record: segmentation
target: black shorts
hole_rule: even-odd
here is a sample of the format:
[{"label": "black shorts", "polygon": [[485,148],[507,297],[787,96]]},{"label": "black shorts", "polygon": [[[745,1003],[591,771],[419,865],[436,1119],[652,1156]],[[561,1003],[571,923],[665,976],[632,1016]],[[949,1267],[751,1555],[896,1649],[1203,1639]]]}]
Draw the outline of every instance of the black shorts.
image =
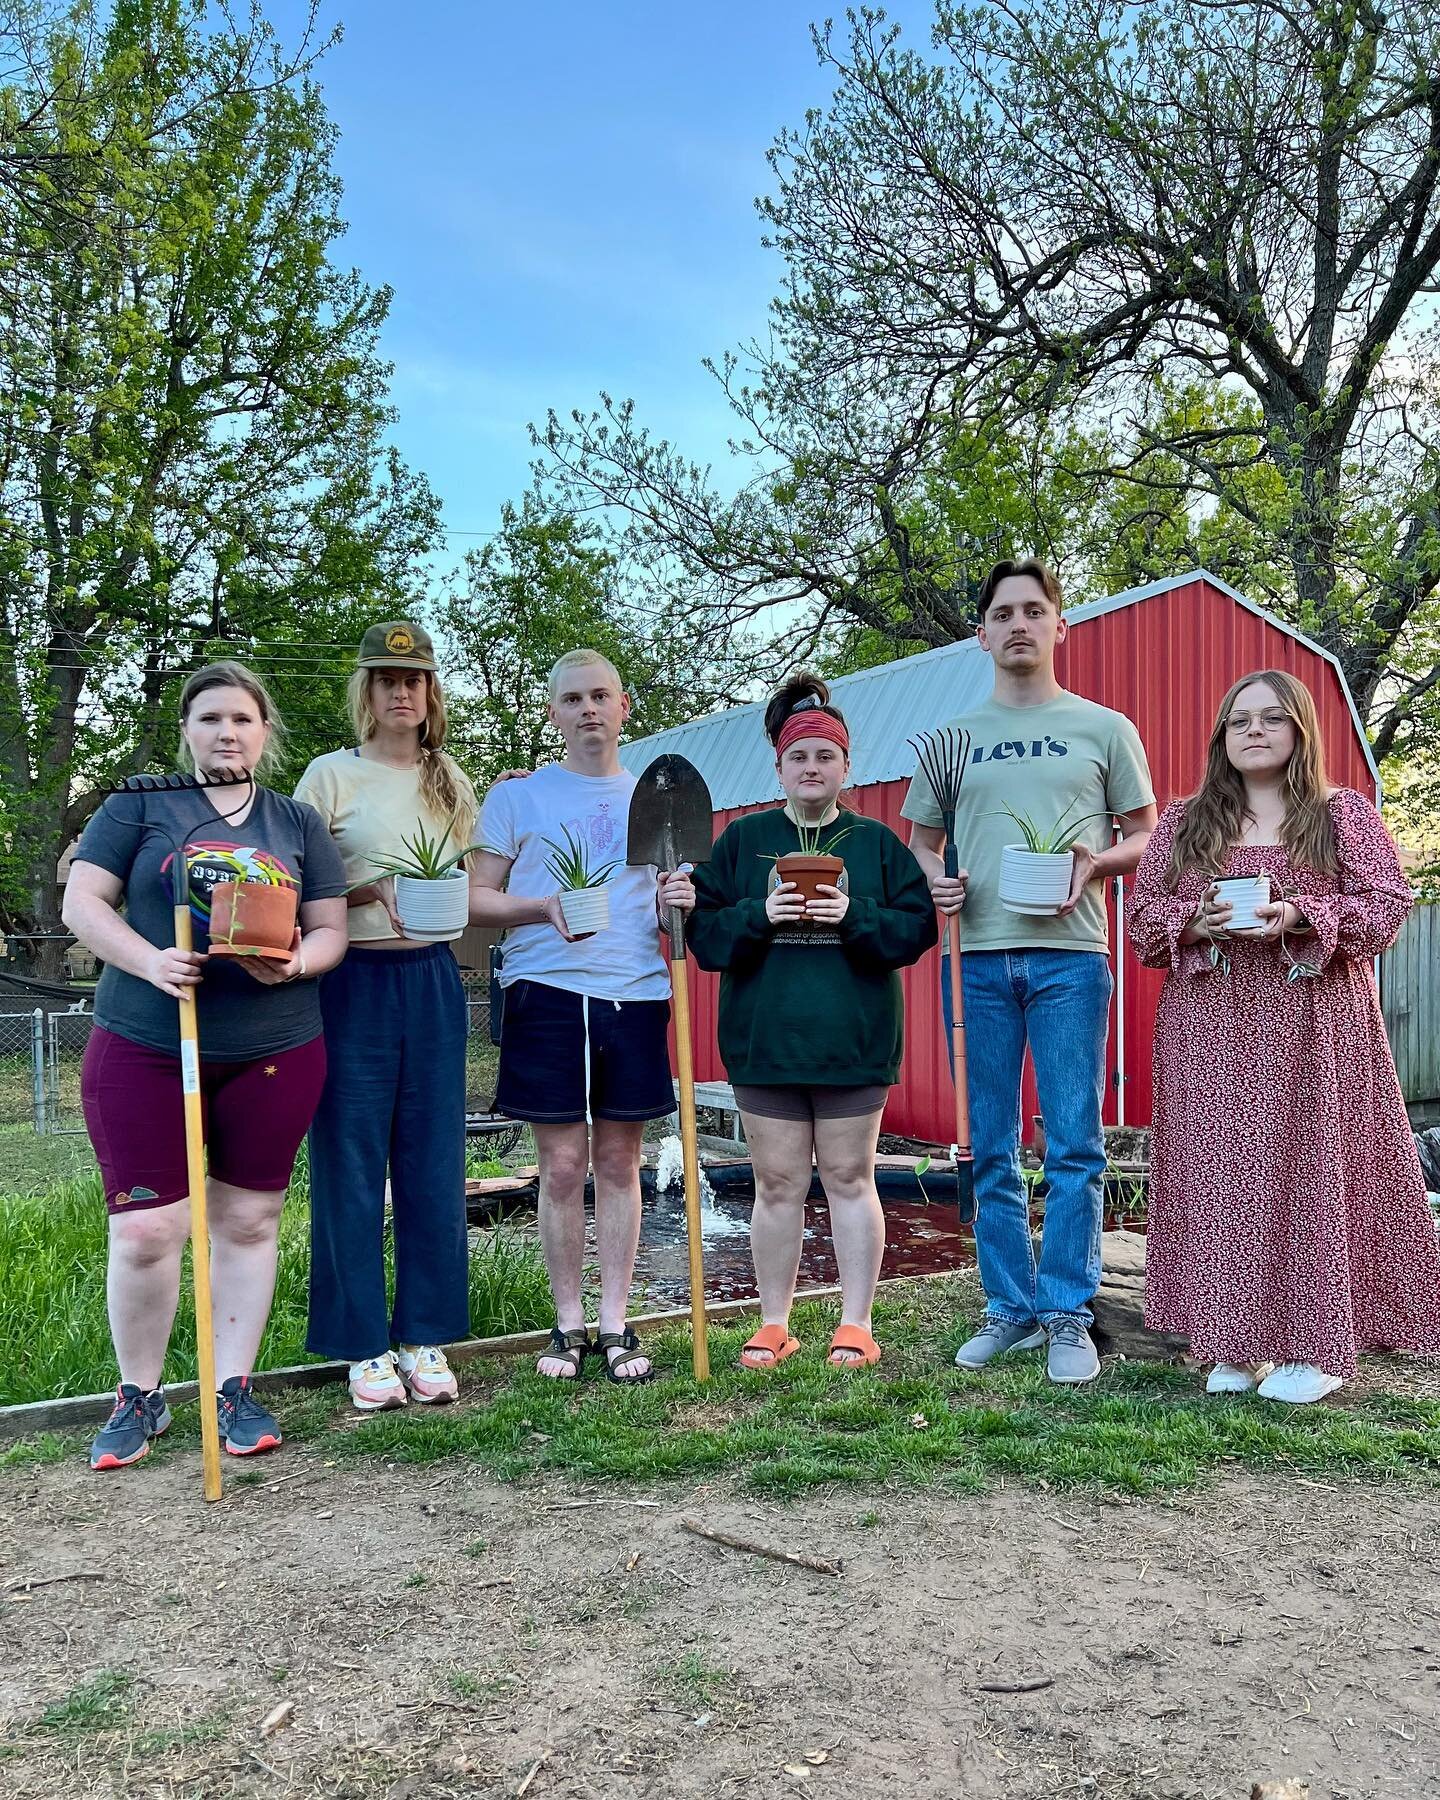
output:
[{"label": "black shorts", "polygon": [[664,1116],[675,1110],[667,1037],[669,1002],[663,1000],[618,1002],[589,998],[541,983],[518,978],[505,988],[496,1109],[513,1118],[538,1124],[582,1122],[586,1119],[586,1054],[588,1034],[590,1118],[637,1122]]}]

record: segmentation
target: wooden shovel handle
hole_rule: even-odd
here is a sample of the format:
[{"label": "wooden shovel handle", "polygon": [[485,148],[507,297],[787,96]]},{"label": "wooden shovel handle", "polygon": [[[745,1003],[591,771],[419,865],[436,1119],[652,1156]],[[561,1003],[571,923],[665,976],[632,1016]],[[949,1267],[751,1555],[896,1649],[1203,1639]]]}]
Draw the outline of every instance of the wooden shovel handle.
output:
[{"label": "wooden shovel handle", "polygon": [[706,1323],[698,1148],[695,1105],[692,1030],[687,962],[683,950],[670,962],[679,1086],[679,1114],[682,1149],[692,1322],[692,1367],[696,1381],[708,1381],[710,1375]]}]

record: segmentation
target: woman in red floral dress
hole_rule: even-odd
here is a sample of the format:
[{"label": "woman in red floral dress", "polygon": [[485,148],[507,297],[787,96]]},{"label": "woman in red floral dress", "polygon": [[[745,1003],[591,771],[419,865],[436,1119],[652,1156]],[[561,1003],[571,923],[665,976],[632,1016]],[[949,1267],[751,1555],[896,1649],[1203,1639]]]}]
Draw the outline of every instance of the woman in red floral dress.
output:
[{"label": "woman in red floral dress", "polygon": [[[1142,962],[1169,970],[1157,1013],[1145,1318],[1150,1328],[1188,1336],[1194,1357],[1213,1365],[1208,1392],[1247,1391],[1297,1404],[1318,1400],[1355,1374],[1357,1351],[1382,1348],[1440,1352],[1440,1250],[1378,1003],[1371,961],[1394,940],[1412,902],[1394,847],[1373,805],[1356,792],[1328,786],[1314,702],[1303,684],[1281,671],[1263,671],[1236,682],[1219,707],[1200,789],[1165,809],[1137,872],[1129,930]],[[1267,875],[1272,899],[1256,908],[1258,928],[1230,930],[1233,908],[1219,897],[1217,878]]]}]

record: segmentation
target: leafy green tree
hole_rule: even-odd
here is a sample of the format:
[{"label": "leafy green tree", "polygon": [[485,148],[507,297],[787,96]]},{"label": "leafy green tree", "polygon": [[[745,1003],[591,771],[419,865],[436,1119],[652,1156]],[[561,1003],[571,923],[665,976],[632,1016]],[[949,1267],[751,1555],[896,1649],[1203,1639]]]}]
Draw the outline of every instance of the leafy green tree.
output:
[{"label": "leafy green tree", "polygon": [[1013,431],[1045,453],[1074,440],[1097,454],[1069,465],[1093,500],[1081,587],[1105,585],[1136,564],[1160,572],[1200,545],[1338,656],[1384,756],[1424,745],[1440,718],[1440,368],[1432,309],[1440,260],[1440,11],[1428,0],[1054,0],[941,1],[930,48],[916,51],[868,8],[815,38],[836,83],[832,103],[777,139],[762,220],[787,268],[766,339],[715,366],[738,417],[737,448],[758,473],[730,495],[611,400],[538,433],[547,464],[567,501],[622,508],[640,545],[676,566],[717,620],[772,612],[932,644],[967,628],[954,569],[913,555],[909,525],[955,429]]},{"label": "leafy green tree", "polygon": [[455,652],[447,661],[459,672],[452,687],[458,752],[482,792],[503,768],[531,769],[561,752],[562,744],[546,717],[548,671],[563,653],[582,647],[596,650],[616,664],[632,700],[629,736],[644,736],[698,715],[733,698],[746,673],[742,663],[704,643],[682,617],[625,597],[621,568],[593,527],[531,495],[517,508],[505,505],[498,535],[466,557],[464,590],[450,595],[439,621]]},{"label": "leafy green tree", "polygon": [[218,646],[269,667],[324,731],[333,730],[340,651],[362,621],[413,605],[421,560],[436,538],[437,506],[427,485],[386,446],[388,372],[376,349],[390,294],[331,260],[343,226],[331,160],[335,134],[310,76],[313,41],[288,52],[259,13],[216,15],[199,0],[80,0],[60,13],[3,15],[8,73],[0,87],[0,767],[4,776],[2,906],[10,929],[50,931],[57,925],[56,861],[110,779],[172,753],[176,684]]}]

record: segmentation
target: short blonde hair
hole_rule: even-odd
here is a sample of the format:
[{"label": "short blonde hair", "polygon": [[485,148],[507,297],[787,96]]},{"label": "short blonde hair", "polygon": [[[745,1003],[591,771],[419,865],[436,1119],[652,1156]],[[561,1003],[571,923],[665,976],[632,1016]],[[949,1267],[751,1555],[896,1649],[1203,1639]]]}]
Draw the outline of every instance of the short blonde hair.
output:
[{"label": "short blonde hair", "polygon": [[555,700],[564,676],[574,669],[592,665],[603,667],[615,682],[618,691],[624,692],[624,682],[613,662],[602,653],[592,649],[582,648],[564,653],[559,657],[551,669],[548,679],[548,694],[551,701]]}]

